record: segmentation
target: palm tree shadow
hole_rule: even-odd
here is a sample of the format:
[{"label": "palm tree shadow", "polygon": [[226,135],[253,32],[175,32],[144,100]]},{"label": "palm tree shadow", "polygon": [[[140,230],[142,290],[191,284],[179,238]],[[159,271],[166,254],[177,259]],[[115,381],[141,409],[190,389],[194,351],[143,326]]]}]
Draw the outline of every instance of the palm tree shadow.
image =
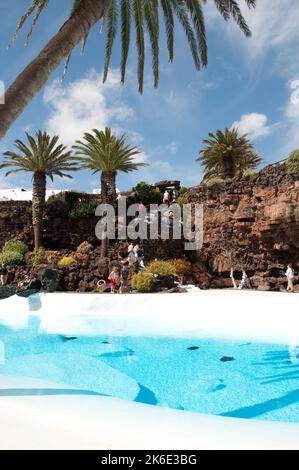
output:
[{"label": "palm tree shadow", "polygon": [[[299,379],[299,364],[294,364],[291,360],[290,351],[286,350],[280,350],[278,351],[270,351],[265,354],[264,359],[260,362],[254,362],[253,365],[271,366],[281,372],[281,368],[285,370],[285,372],[274,375],[264,376],[256,379],[260,380],[262,385]],[[263,402],[229,411],[221,414],[221,416],[250,419],[279,409],[285,408],[299,401],[299,388],[288,392],[286,394],[279,397],[267,400]],[[295,353],[293,357],[296,361],[298,359],[298,355]]]},{"label": "palm tree shadow", "polygon": [[240,418],[250,419],[264,414],[273,411],[283,408],[287,407],[299,401],[299,388],[286,394],[280,397],[272,399],[250,406],[241,408],[231,411],[219,414],[220,416]]},{"label": "palm tree shadow", "polygon": [[[268,352],[265,356],[264,361],[257,363],[252,363],[255,365],[273,365],[275,369],[281,372],[273,375],[264,376],[260,378],[262,385],[267,384],[276,383],[289,380],[294,380],[299,379],[299,369],[298,354],[294,353],[293,362],[290,357],[290,352],[285,350],[286,351]],[[285,372],[281,373],[282,368]]]}]

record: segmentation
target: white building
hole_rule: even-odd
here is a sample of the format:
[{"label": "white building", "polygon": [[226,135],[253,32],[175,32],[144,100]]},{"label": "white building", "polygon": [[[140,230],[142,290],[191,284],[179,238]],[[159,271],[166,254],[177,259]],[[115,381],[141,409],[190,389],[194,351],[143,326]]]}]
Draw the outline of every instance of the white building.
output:
[{"label": "white building", "polygon": [[[32,190],[28,190],[21,188],[16,188],[12,189],[0,189],[0,200],[1,202],[6,201],[31,201],[32,199]],[[46,193],[46,201],[50,197],[63,191],[65,190],[47,190]]]},{"label": "white building", "polygon": [[[0,202],[9,201],[31,201],[32,199],[32,190],[29,190],[21,188],[15,188],[13,189],[0,189]],[[67,190],[59,189],[52,189],[46,191],[46,200],[47,200],[52,196],[58,194],[62,192],[67,192]],[[92,190],[92,194],[100,194],[101,192],[100,190],[96,189]],[[121,192],[117,188],[117,193]]]}]

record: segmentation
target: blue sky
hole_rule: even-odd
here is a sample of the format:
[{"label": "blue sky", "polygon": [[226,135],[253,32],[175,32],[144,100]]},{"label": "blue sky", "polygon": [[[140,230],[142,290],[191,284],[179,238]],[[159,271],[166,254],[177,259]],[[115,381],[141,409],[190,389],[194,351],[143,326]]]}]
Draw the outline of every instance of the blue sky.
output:
[{"label": "blue sky", "polygon": [[[249,13],[244,1],[239,1],[253,33],[253,38],[246,39],[232,22],[225,23],[219,15],[210,0],[205,8],[208,35],[209,55],[209,68],[199,72],[195,70],[185,38],[180,28],[176,27],[175,59],[174,64],[168,64],[164,36],[161,42],[160,65],[161,69],[159,89],[155,90],[152,85],[150,53],[147,49],[147,63],[144,94],[140,96],[137,90],[135,44],[131,49],[126,86],[119,85],[119,49],[117,43],[114,51],[109,82],[105,85],[100,84],[104,53],[104,36],[99,33],[99,26],[95,27],[90,35],[84,56],[80,56],[80,47],[74,51],[67,76],[63,84],[59,80],[62,74],[63,64],[51,77],[46,87],[42,90],[12,127],[0,144],[1,155],[8,148],[12,148],[15,138],[24,138],[25,129],[32,133],[39,129],[45,129],[52,133],[58,133],[65,144],[70,145],[86,131],[108,125],[118,132],[127,132],[132,143],[142,145],[143,151],[142,159],[150,166],[130,175],[118,175],[117,185],[121,189],[127,189],[142,179],[152,183],[161,179],[178,179],[188,186],[198,184],[202,176],[201,166],[194,162],[208,132],[237,125],[242,133],[247,131],[264,158],[263,165],[286,157],[289,151],[299,146],[299,100],[291,98],[299,76],[299,29],[297,24],[299,16],[299,2],[295,0],[257,0],[258,8]],[[65,20],[70,10],[71,0],[50,0],[48,8],[43,14],[28,46],[24,48],[26,28],[20,35],[12,49],[7,47],[19,18],[30,1],[0,0],[2,15],[0,33],[1,79],[7,87],[57,31]],[[57,180],[48,187],[89,191],[99,186],[99,177],[84,171],[77,173],[72,181]],[[31,176],[21,174],[4,179],[2,171],[0,175],[0,188],[13,187],[30,188]]]}]

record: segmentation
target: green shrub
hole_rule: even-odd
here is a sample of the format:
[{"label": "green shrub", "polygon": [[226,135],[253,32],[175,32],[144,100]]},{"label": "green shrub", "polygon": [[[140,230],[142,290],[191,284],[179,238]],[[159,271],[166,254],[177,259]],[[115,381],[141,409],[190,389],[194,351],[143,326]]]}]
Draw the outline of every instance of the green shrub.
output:
[{"label": "green shrub", "polygon": [[56,199],[52,198],[54,199],[49,199],[46,204],[46,209],[47,207],[49,211],[50,209],[51,214],[55,216],[68,216],[70,208],[69,204],[65,201],[60,199]]},{"label": "green shrub", "polygon": [[179,193],[180,193],[180,197],[181,196],[188,192],[188,188],[186,187],[181,187]]},{"label": "green shrub", "polygon": [[140,272],[136,274],[135,273],[132,279],[132,288],[138,292],[143,293],[148,293],[153,291],[154,289],[154,284],[155,282],[153,276],[149,274],[142,272]]},{"label": "green shrub", "polygon": [[173,265],[175,272],[176,275],[180,276],[189,274],[191,271],[191,263],[188,261],[182,258],[178,259],[175,259],[171,261]]},{"label": "green shrub", "polygon": [[35,266],[36,266],[48,263],[47,262],[47,256],[46,252],[44,248],[41,248],[36,251],[32,253],[31,257],[32,265]]},{"label": "green shrub", "polygon": [[65,256],[59,260],[57,264],[57,265],[61,267],[65,267],[69,266],[75,262],[75,259],[71,256]]},{"label": "green shrub", "polygon": [[47,263],[54,265],[57,265],[58,262],[61,257],[61,252],[56,250],[48,250],[47,249],[46,254]]},{"label": "green shrub", "polygon": [[7,242],[6,242],[3,248],[3,252],[9,251],[10,252],[17,252],[23,255],[29,251],[29,249],[27,245],[23,242],[18,240],[11,240]]},{"label": "green shrub", "polygon": [[211,187],[213,186],[222,184],[226,182],[226,180],[220,177],[213,177],[206,181],[207,186]]},{"label": "green shrub", "polygon": [[152,186],[145,182],[141,182],[134,188],[133,188],[135,199],[142,202],[142,203],[146,205],[153,204],[158,204],[162,203],[162,196],[161,192],[157,189],[152,187]]},{"label": "green shrub", "polygon": [[289,175],[299,175],[299,149],[297,150],[295,150],[289,154],[288,158],[286,162],[286,166],[287,172]]},{"label": "green shrub", "polygon": [[182,210],[183,208],[183,206],[188,203],[188,200],[186,196],[185,195],[181,195],[177,198],[176,202],[181,208]]},{"label": "green shrub", "polygon": [[77,253],[86,254],[93,250],[93,245],[86,241],[83,241],[77,248]]},{"label": "green shrub", "polygon": [[23,254],[17,251],[13,251],[5,250],[0,256],[0,264],[2,264],[6,266],[9,265],[21,265],[23,262]]},{"label": "green shrub", "polygon": [[70,213],[70,218],[72,219],[87,218],[94,217],[95,215],[96,204],[92,204],[88,202],[82,202],[73,208],[73,209]]},{"label": "green shrub", "polygon": [[172,261],[157,260],[150,263],[147,267],[148,271],[151,273],[155,275],[162,276],[166,276],[175,275],[175,269],[173,264]]},{"label": "green shrub", "polygon": [[253,176],[257,173],[256,170],[252,169],[246,169],[245,171],[244,169],[243,176],[245,177],[249,177]]}]

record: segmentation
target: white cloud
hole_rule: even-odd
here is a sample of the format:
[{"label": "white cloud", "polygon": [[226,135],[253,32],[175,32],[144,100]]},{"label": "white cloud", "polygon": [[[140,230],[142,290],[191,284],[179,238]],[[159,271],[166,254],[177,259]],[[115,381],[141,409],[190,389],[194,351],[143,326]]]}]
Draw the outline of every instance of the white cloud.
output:
[{"label": "white cloud", "polygon": [[284,114],[285,120],[284,120],[287,125],[287,129],[285,151],[287,152],[292,150],[295,148],[299,148],[299,102],[295,98],[297,97],[293,94],[295,90],[290,87],[290,96],[285,108]]},{"label": "white cloud", "polygon": [[166,151],[167,151],[171,154],[175,154],[177,152],[178,148],[177,143],[173,141],[171,142],[165,146]]},{"label": "white cloud", "polygon": [[89,132],[94,128],[103,129],[106,125],[114,127],[134,116],[133,109],[121,100],[121,90],[118,73],[111,70],[108,81],[104,86],[101,81],[101,75],[92,70],[84,78],[65,84],[57,80],[47,87],[44,94],[44,101],[51,109],[50,114],[45,124],[46,130],[50,133],[59,135],[62,142],[70,146],[78,139],[82,138],[84,132]]},{"label": "white cloud", "polygon": [[271,127],[267,124],[268,120],[267,116],[265,114],[253,113],[249,113],[241,116],[240,120],[233,123],[232,128],[236,127],[241,134],[248,134],[250,138],[255,139],[269,135],[271,131]]},{"label": "white cloud", "polygon": [[208,24],[208,28],[221,28],[232,41],[233,47],[240,47],[246,50],[246,54],[243,54],[246,60],[246,63],[252,65],[252,63],[260,64],[262,58],[271,53],[271,65],[279,74],[286,75],[298,71],[298,64],[296,58],[298,54],[299,30],[298,26],[299,10],[299,2],[292,0],[281,0],[277,1],[269,0],[259,0],[255,9],[248,9],[244,0],[240,2],[242,11],[249,26],[252,32],[252,38],[248,39],[243,35],[233,21],[226,23],[217,11],[213,3],[208,4],[206,9]]}]

